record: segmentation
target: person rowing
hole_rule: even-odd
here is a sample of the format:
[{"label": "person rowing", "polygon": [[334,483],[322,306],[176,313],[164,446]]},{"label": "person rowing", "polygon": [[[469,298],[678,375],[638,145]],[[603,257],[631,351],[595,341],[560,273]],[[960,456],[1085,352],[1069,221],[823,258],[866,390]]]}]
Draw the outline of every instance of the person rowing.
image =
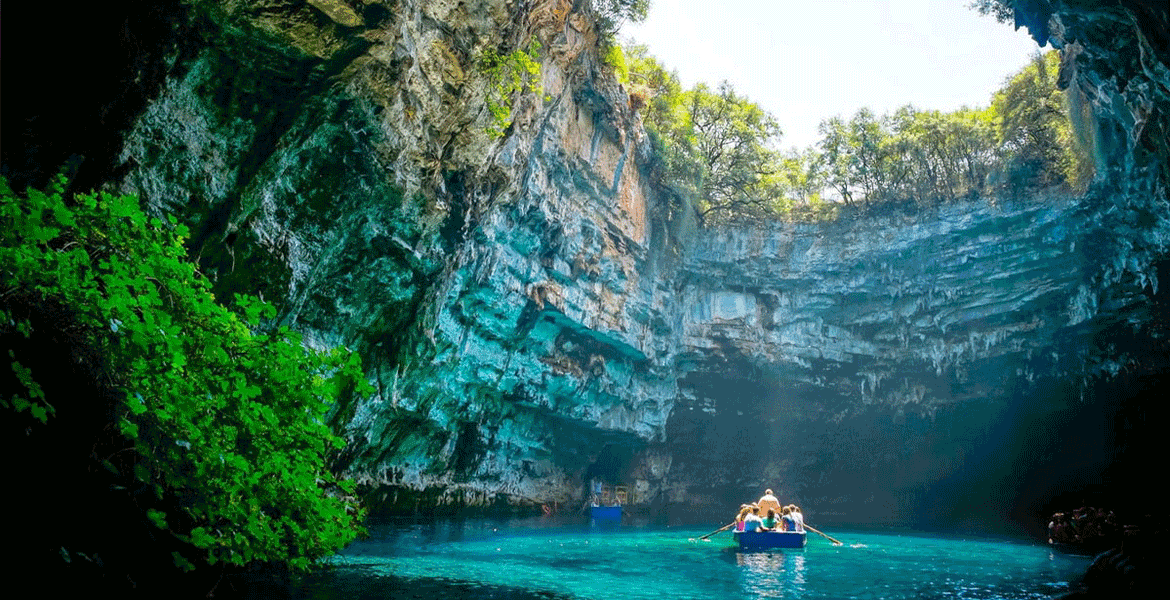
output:
[{"label": "person rowing", "polygon": [[751,505],[747,504],[742,504],[739,512],[734,521],[735,529],[738,533],[744,531],[744,521],[747,515],[749,515],[751,511]]},{"label": "person rowing", "polygon": [[766,489],[764,494],[756,504],[760,509],[760,514],[766,515],[768,510],[772,510],[779,514],[781,510],[781,506],[777,499],[773,494],[773,489]]}]

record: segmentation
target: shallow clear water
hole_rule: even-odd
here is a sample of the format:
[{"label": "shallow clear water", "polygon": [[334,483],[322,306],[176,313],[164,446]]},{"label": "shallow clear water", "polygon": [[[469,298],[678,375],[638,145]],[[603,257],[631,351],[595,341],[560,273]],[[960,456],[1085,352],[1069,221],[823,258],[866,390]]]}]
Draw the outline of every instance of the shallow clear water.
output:
[{"label": "shallow clear water", "polygon": [[505,522],[471,521],[370,526],[371,538],[354,544],[334,560],[335,569],[306,583],[306,598],[462,598],[651,599],[655,600],[788,598],[809,599],[1004,599],[1049,598],[1067,589],[1068,582],[1084,571],[1090,559],[1058,554],[1041,545],[1002,540],[961,538],[924,534],[826,531],[846,544],[838,547],[810,532],[807,549],[762,553],[739,553],[729,533],[716,534],[709,542],[695,539],[715,528],[663,528],[561,523],[535,519]]}]

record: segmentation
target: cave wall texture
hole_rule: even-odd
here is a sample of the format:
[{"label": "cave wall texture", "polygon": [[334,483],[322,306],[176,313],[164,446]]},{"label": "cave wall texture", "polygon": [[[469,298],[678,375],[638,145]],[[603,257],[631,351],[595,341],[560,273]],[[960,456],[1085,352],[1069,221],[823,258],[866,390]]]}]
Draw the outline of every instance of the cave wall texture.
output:
[{"label": "cave wall texture", "polygon": [[[4,119],[4,173],[17,185],[39,185],[63,163],[74,170],[73,186],[138,193],[151,212],[175,215],[192,229],[191,251],[220,294],[259,293],[314,345],[346,345],[358,350],[379,393],[357,405],[338,407],[336,420],[350,442],[340,463],[364,484],[374,507],[392,511],[486,505],[580,504],[588,476],[632,486],[637,504],[728,512],[767,486],[825,519],[906,523],[972,521],[1008,511],[1023,521],[1063,494],[1106,493],[1120,499],[1141,487],[1142,460],[1161,451],[1151,427],[1165,414],[1153,391],[1166,367],[1164,292],[1158,286],[1170,235],[1167,207],[1170,71],[1167,10],[1163,2],[1018,1],[1017,22],[1064,52],[1061,78],[1092,107],[1100,176],[1086,196],[1010,199],[945,208],[932,215],[879,215],[826,225],[763,224],[754,228],[703,229],[655,183],[650,145],[625,91],[597,56],[597,31],[585,3],[571,0],[273,0],[216,2],[189,0],[86,7],[62,16],[49,7],[10,7]],[[539,41],[542,93],[518,95],[506,135],[493,138],[486,101],[493,84],[477,64],[485,51],[525,47]],[[57,41],[41,54],[34,29],[20,23],[54,23]]]}]

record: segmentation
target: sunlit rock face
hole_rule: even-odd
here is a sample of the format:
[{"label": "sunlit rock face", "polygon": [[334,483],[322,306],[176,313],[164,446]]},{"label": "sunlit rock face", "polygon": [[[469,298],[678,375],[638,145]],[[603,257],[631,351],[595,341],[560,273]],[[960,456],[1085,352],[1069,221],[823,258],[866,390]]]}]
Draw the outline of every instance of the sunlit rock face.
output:
[{"label": "sunlit rock face", "polygon": [[[1112,462],[1150,449],[1127,435],[1153,414],[1096,383],[1101,373],[1132,382],[1160,375],[1161,296],[1155,293],[1166,245],[1166,58],[1162,39],[1127,16],[1139,9],[1165,21],[1155,2],[1084,11],[1051,1],[1031,16],[1070,53],[1064,79],[1079,88],[1096,116],[1102,180],[1088,196],[980,201],[919,215],[869,214],[835,224],[701,230],[654,186],[647,140],[623,90],[597,56],[592,18],[572,1],[313,1],[247,3],[183,2],[147,24],[167,24],[149,45],[128,18],[127,35],[143,42],[128,75],[97,77],[108,86],[138,86],[130,100],[77,111],[129,113],[124,129],[78,147],[84,179],[140,195],[153,212],[175,215],[192,229],[191,251],[225,300],[237,291],[262,295],[316,347],[344,344],[359,351],[377,392],[369,399],[336,407],[335,420],[350,442],[337,463],[364,483],[372,505],[395,511],[488,504],[580,506],[586,477],[629,484],[639,504],[729,511],[769,487],[825,518],[901,522],[985,520],[1023,502],[1038,506],[1061,489],[1100,481]],[[494,83],[481,67],[486,50],[507,51],[540,42],[541,92],[516,95],[509,131],[493,138],[487,100]]]},{"label": "sunlit rock face", "polygon": [[1038,38],[1065,50],[1061,78],[1090,116],[1080,125],[1096,145],[1099,180],[1083,199],[1044,199],[1037,204],[964,207],[916,222],[880,217],[826,227],[714,233],[695,244],[680,280],[689,284],[681,359],[680,397],[667,428],[673,470],[662,486],[670,499],[728,506],[764,487],[845,520],[951,524],[992,514],[1030,520],[1053,498],[1082,503],[1086,497],[1138,499],[1146,457],[1161,450],[1149,426],[1166,416],[1154,390],[1166,372],[1165,300],[1158,287],[1170,234],[1167,192],[1170,86],[1167,5],[1161,2],[1020,2],[1015,16]]},{"label": "sunlit rock face", "polygon": [[[279,303],[281,322],[295,324],[317,346],[344,344],[360,350],[378,392],[362,404],[338,407],[337,420],[352,442],[341,462],[392,507],[439,504],[524,503],[576,499],[590,465],[612,463],[610,477],[646,442],[660,440],[677,391],[672,365],[674,300],[665,275],[679,250],[668,250],[667,211],[652,195],[640,170],[647,163],[644,135],[622,89],[596,57],[593,20],[567,0],[518,4],[509,2],[263,3],[253,7],[194,5],[190,34],[202,37],[188,60],[178,62],[154,99],[132,125],[118,157],[119,189],[140,194],[156,212],[178,213],[195,231],[194,247],[222,296],[245,290]],[[539,44],[540,92],[515,95],[506,136],[492,137],[488,100],[497,84],[482,65],[486,54],[530,47]]]},{"label": "sunlit rock face", "polygon": [[[1100,367],[1095,335],[1125,322],[1146,303],[1140,286],[1113,289],[1106,309],[1094,284],[1098,235],[1081,221],[1082,202],[1054,197],[996,204],[981,202],[946,208],[929,217],[873,216],[826,226],[784,226],[713,233],[695,244],[679,277],[683,287],[680,397],[666,430],[675,468],[664,487],[674,499],[726,504],[766,487],[844,518],[872,521],[919,522],[953,481],[993,476],[979,468],[994,447],[1001,467],[1027,470],[1027,456],[1066,434],[1057,422],[1039,423],[1038,431],[1017,430],[1023,423],[1001,422],[1013,415],[1047,413],[1065,418],[1077,412],[1081,379]],[[987,499],[998,511],[1009,507],[1014,497]],[[1016,494],[1010,482],[999,482],[1003,493]],[[1063,395],[1047,393],[1053,385],[1066,386]]]},{"label": "sunlit rock face", "polygon": [[1076,204],[1064,197],[995,206],[984,202],[948,207],[929,217],[900,218],[876,216],[825,226],[778,226],[770,229],[715,232],[695,244],[681,278],[688,283],[683,338],[686,349],[697,357],[741,358],[776,370],[768,377],[795,397],[816,396],[818,400],[804,408],[818,419],[836,420],[864,405],[880,405],[929,414],[948,402],[996,396],[1022,372],[1004,371],[1001,358],[1051,352],[1044,360],[1059,364],[1061,350],[1050,346],[1057,332],[1082,324],[1097,312],[1087,286],[1081,232],[1071,221]]},{"label": "sunlit rock face", "polygon": [[1103,185],[1096,188],[1087,205],[1088,219],[1093,226],[1114,231],[1113,239],[1097,251],[1103,284],[1126,278],[1127,272],[1141,279],[1142,266],[1164,251],[1167,245],[1167,188],[1170,170],[1170,6],[1157,0],[1125,0],[1115,3],[1022,0],[1014,3],[1016,27],[1027,27],[1037,42],[1061,49],[1062,61],[1059,83],[1074,91],[1073,98],[1093,116],[1084,128],[1095,145]]}]

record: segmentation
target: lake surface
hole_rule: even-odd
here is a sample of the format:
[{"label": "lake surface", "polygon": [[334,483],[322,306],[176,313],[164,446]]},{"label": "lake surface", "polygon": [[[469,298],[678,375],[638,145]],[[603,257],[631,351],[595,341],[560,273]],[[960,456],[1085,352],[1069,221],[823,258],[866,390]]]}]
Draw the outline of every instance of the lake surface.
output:
[{"label": "lake surface", "polygon": [[825,531],[845,544],[839,547],[810,532],[807,549],[762,553],[739,553],[729,532],[716,534],[708,541],[696,540],[715,527],[653,527],[535,519],[504,521],[474,520],[370,525],[370,538],[356,543],[332,560],[334,569],[304,582],[303,599],[337,599],[412,598],[606,600],[649,600],[794,598],[799,599],[1020,599],[1049,598],[1066,590],[1069,582],[1082,573],[1091,559],[1055,553],[1043,545],[1007,540],[962,538],[920,533]]}]

